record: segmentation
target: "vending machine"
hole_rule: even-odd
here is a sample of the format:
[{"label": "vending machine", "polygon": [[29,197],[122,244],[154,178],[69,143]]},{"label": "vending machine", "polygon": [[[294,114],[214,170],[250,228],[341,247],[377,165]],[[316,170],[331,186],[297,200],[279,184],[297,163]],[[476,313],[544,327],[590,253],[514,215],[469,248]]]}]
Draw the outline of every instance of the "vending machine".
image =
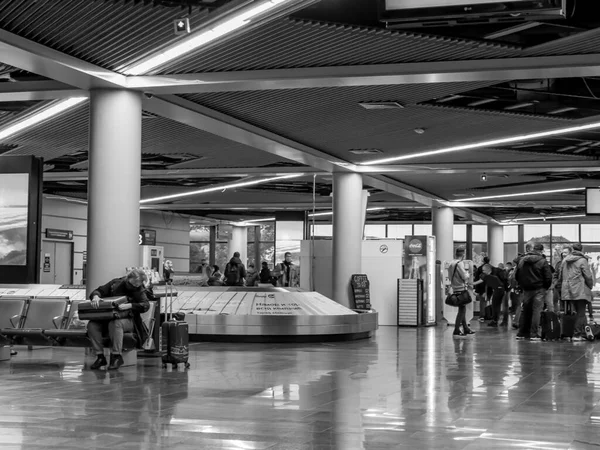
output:
[{"label": "vending machine", "polygon": [[[417,326],[425,326],[436,325],[436,290],[435,286],[436,272],[436,242],[434,236],[407,236],[404,241],[404,280],[416,280],[413,282],[399,283],[398,297],[399,301],[398,310],[406,317],[407,298],[406,292],[402,292],[402,286],[406,286],[412,299],[414,291],[416,296],[414,305],[417,309]],[[399,324],[402,324],[399,318]],[[412,304],[409,308],[413,308]]]},{"label": "vending machine", "polygon": [[164,247],[160,246],[144,245],[140,245],[140,266],[143,267],[148,268],[159,273],[162,277],[162,272],[164,256]]}]

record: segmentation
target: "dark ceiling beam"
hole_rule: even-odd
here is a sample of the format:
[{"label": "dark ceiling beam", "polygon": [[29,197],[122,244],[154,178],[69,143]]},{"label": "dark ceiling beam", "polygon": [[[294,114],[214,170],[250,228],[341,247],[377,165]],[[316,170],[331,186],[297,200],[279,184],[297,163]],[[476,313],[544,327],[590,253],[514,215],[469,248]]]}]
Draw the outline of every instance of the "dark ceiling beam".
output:
[{"label": "dark ceiling beam", "polygon": [[384,85],[427,83],[473,82],[482,81],[507,81],[517,79],[558,78],[600,76],[600,54],[511,58],[480,60],[452,61],[328,67],[241,71],[213,73],[179,74],[159,76],[149,76],[129,77],[127,87],[158,95],[191,93],[265,90]]},{"label": "dark ceiling beam", "polygon": [[66,84],[51,80],[44,81],[8,82],[0,83],[0,102],[40,101],[73,97],[80,97],[88,95],[88,91],[73,88]]}]

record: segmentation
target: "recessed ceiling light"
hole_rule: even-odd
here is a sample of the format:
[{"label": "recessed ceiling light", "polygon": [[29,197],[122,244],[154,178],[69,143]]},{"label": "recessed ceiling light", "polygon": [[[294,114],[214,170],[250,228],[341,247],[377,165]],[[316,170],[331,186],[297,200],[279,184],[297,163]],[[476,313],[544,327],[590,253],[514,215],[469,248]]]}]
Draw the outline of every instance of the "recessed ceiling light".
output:
[{"label": "recessed ceiling light", "polygon": [[383,153],[381,149],[373,148],[367,148],[363,149],[353,149],[349,150],[349,152],[357,155],[361,155],[378,154]]},{"label": "recessed ceiling light", "polygon": [[377,110],[398,109],[402,109],[406,107],[402,103],[395,101],[385,101],[381,102],[360,102],[357,104],[367,110]]}]

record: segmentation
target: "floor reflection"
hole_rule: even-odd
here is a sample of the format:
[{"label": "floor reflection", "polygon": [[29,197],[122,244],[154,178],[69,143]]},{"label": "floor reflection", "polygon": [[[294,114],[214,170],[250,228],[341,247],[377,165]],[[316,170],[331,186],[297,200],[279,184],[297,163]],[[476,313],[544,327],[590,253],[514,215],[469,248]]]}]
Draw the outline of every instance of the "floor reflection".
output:
[{"label": "floor reflection", "polygon": [[423,329],[382,328],[373,340],[344,343],[294,345],[240,344],[199,344],[192,346],[191,371],[162,370],[159,359],[141,359],[137,367],[122,368],[119,372],[93,372],[85,369],[83,350],[74,349],[23,350],[10,362],[0,364],[0,400],[3,406],[0,416],[0,449],[64,448],[149,449],[158,448],[197,449],[333,449],[340,450],[393,449],[579,449],[600,448],[600,345],[587,343],[543,343],[514,341],[514,332],[501,329],[481,329],[472,340],[452,340],[450,329],[438,327]]}]

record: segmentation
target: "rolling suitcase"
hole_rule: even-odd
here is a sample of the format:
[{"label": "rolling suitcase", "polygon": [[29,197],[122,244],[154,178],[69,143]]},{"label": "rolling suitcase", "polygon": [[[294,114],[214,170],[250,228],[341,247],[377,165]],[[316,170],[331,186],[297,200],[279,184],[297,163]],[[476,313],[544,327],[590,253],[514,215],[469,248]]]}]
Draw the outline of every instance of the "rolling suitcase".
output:
[{"label": "rolling suitcase", "polygon": [[556,313],[548,311],[541,312],[541,336],[542,340],[547,341],[559,340],[561,337],[561,326],[560,321]]},{"label": "rolling suitcase", "polygon": [[572,312],[570,303],[566,302],[565,308],[565,312],[561,319],[561,336],[564,338],[573,338],[575,330],[575,326],[577,321],[577,316]]},{"label": "rolling suitcase", "polygon": [[188,323],[174,320],[172,311],[173,305],[173,292],[172,285],[168,283],[165,310],[170,307],[170,314],[167,315],[168,320],[161,325],[162,331],[162,346],[164,353],[162,357],[163,368],[167,368],[167,364],[172,364],[174,368],[180,363],[184,363],[186,368],[191,367],[188,361],[189,357],[189,338]]}]

